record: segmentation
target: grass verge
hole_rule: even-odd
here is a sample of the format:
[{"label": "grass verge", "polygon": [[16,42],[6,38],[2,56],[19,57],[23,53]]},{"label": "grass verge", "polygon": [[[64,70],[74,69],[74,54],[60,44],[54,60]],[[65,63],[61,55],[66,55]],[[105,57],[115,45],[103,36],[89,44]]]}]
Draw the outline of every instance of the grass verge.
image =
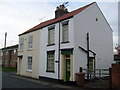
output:
[{"label": "grass verge", "polygon": [[16,68],[6,68],[4,67],[1,69],[0,70],[5,71],[16,71]]}]

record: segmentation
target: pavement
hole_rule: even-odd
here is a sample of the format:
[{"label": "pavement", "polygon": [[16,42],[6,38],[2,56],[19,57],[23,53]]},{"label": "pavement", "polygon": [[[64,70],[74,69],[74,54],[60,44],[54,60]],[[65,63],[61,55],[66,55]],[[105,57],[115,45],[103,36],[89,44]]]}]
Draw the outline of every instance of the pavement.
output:
[{"label": "pavement", "polygon": [[109,84],[109,79],[107,78],[98,79],[87,81],[84,87],[80,87],[75,84],[60,83],[58,82],[59,83],[47,81],[43,80],[30,78],[22,76],[18,76],[17,77],[16,72],[11,72],[11,75],[15,77],[13,78],[18,78],[23,80],[28,81],[42,85],[47,86],[53,88],[57,88],[72,89],[86,90],[91,89],[105,89],[109,90],[110,89]]},{"label": "pavement", "polygon": [[[2,81],[3,85],[1,86],[4,88],[57,88],[68,89],[72,88],[73,90],[74,87],[61,84],[60,83],[50,82],[50,79],[49,81],[45,81],[44,79],[44,81],[42,80],[31,78],[26,77],[22,76],[15,75],[17,74],[14,72],[10,72],[6,71],[8,72],[3,72]],[[81,88],[80,90],[82,90]]]}]

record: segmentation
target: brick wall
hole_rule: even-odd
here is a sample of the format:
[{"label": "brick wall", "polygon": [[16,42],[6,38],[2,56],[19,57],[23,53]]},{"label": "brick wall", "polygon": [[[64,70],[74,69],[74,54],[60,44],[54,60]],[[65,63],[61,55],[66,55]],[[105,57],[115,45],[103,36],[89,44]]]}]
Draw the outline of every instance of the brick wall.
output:
[{"label": "brick wall", "polygon": [[120,88],[120,64],[112,64],[112,88]]},{"label": "brick wall", "polygon": [[8,51],[4,51],[3,53],[2,60],[4,67],[9,67],[9,52]]},{"label": "brick wall", "polygon": [[15,46],[4,48],[3,49],[3,54],[2,59],[3,67],[9,67],[16,68],[16,63],[17,65],[16,61],[17,63],[17,57],[18,53],[17,50],[18,46],[17,45]]},{"label": "brick wall", "polygon": [[11,53],[10,57],[11,55],[10,67],[16,67],[17,55],[17,50],[12,50]]}]

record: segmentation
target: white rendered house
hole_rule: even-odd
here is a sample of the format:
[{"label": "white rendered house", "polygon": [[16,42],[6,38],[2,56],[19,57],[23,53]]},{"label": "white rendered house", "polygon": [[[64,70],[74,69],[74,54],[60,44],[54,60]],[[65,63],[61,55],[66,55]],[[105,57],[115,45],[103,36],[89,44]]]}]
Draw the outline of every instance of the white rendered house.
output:
[{"label": "white rendered house", "polygon": [[39,78],[43,78],[41,77],[56,79],[67,81],[75,81],[75,73],[79,72],[79,68],[82,67],[82,68],[97,69],[109,68],[110,67],[113,60],[113,47],[112,30],[109,25],[99,8],[97,4],[94,2],[90,4],[78,9],[71,12],[68,12],[66,8],[62,5],[58,6],[56,11],[55,12],[55,18],[44,22],[36,26],[22,34],[22,35],[34,32],[40,31],[39,39],[40,43],[37,43],[39,46],[38,50],[39,54],[37,57],[39,61],[38,67],[39,69]]}]

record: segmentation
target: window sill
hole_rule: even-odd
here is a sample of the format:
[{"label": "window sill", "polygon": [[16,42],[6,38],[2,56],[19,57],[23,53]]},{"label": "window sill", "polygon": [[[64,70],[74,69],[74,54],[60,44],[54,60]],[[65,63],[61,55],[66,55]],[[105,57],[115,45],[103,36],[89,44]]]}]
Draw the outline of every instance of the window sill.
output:
[{"label": "window sill", "polygon": [[69,41],[64,41],[66,42],[61,42],[61,44],[69,43]]},{"label": "window sill", "polygon": [[32,51],[33,49],[34,48],[31,48],[27,49],[27,51]]},{"label": "window sill", "polygon": [[53,73],[55,73],[55,71],[52,71],[46,70],[46,72]]},{"label": "window sill", "polygon": [[32,70],[28,70],[25,72],[29,72],[32,73]]},{"label": "window sill", "polygon": [[52,46],[56,44],[54,44],[49,44],[46,46]]},{"label": "window sill", "polygon": [[19,52],[23,52],[23,50],[19,50]]}]

